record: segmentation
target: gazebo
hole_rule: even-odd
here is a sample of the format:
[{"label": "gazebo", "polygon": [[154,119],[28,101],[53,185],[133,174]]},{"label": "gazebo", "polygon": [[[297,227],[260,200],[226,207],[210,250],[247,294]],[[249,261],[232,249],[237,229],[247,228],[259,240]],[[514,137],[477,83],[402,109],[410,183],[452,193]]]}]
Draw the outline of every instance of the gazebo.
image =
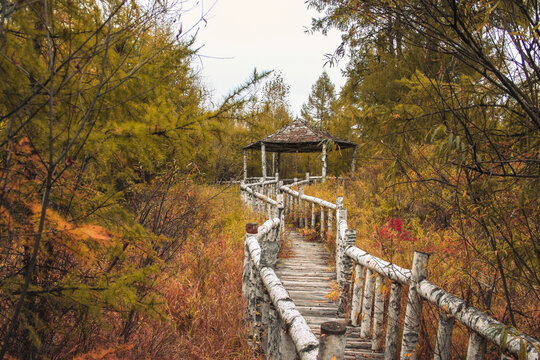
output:
[{"label": "gazebo", "polygon": [[263,181],[267,178],[266,151],[276,153],[276,164],[278,175],[280,167],[280,153],[305,153],[322,152],[322,174],[323,180],[327,175],[327,144],[332,143],[341,149],[354,148],[353,158],[351,165],[351,172],[355,169],[356,152],[357,144],[346,140],[340,139],[323,130],[312,127],[304,120],[297,119],[261,140],[252,143],[244,147],[244,180],[247,180],[247,170],[248,150],[253,149],[257,149],[261,151],[261,160]]}]

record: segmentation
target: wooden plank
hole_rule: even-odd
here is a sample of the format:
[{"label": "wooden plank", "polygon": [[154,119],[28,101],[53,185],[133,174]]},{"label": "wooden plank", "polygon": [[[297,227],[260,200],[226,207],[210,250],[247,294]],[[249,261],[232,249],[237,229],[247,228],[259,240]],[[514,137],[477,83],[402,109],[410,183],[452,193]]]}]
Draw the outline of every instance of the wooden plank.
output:
[{"label": "wooden plank", "polygon": [[[330,257],[323,245],[317,242],[308,242],[296,232],[290,232],[288,236],[292,240],[288,257],[279,259],[276,270],[276,274],[281,280],[289,295],[315,335],[320,336],[320,324],[329,321],[343,322],[345,320],[337,317],[337,303],[331,300],[327,295],[336,289],[336,277],[335,268],[329,265]],[[372,340],[360,338],[360,328],[347,327],[347,340],[344,359],[383,359],[383,355],[379,352],[372,352]]]}]

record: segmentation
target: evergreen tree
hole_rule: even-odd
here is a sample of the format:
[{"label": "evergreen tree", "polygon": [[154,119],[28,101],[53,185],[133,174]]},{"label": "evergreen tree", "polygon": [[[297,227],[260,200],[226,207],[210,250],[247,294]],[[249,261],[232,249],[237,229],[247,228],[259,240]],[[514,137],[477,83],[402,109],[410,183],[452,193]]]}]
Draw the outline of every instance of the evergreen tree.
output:
[{"label": "evergreen tree", "polygon": [[334,110],[336,103],[335,87],[325,70],[320,76],[312,87],[312,90],[307,102],[302,106],[301,113],[302,118],[315,126],[323,129],[327,129],[335,112]]}]

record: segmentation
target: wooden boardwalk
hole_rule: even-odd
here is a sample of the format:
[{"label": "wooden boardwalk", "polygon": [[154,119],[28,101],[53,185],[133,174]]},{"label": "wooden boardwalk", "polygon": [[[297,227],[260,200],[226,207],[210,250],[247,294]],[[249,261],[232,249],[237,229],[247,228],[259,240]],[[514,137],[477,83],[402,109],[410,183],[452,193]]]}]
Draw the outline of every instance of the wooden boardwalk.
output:
[{"label": "wooden boardwalk", "polygon": [[[328,265],[329,255],[320,242],[307,242],[304,237],[295,232],[290,232],[288,236],[291,248],[286,258],[282,258],[278,260],[276,272],[290,296],[316,336],[320,334],[320,326],[323,322],[332,321],[344,322],[344,319],[337,318],[337,302],[332,301],[326,296],[333,290],[332,286],[336,280],[335,270]],[[345,353],[345,359],[383,359],[382,353],[371,352],[371,340],[359,338],[359,329],[347,326],[347,343]]]}]

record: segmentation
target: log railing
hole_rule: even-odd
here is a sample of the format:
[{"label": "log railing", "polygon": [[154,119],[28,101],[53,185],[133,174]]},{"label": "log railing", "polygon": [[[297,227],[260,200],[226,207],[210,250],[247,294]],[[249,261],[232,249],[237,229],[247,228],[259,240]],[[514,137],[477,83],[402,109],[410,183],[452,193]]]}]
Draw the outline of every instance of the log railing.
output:
[{"label": "log railing", "polygon": [[319,341],[313,333],[274,271],[280,246],[283,221],[283,195],[278,194],[275,201],[265,194],[255,191],[252,187],[264,185],[267,189],[266,193],[271,193],[271,186],[274,181],[267,181],[262,184],[241,185],[244,199],[256,210],[269,215],[269,219],[260,227],[252,223],[247,223],[244,252],[242,292],[246,300],[246,318],[250,325],[250,337],[270,359],[294,359],[298,358],[302,360],[327,360],[342,358],[344,349],[340,344],[344,344],[345,326],[337,323],[322,323],[320,333],[326,335]]},{"label": "log railing", "polygon": [[[302,186],[296,191],[277,182],[278,186],[265,191],[266,183],[259,185],[261,190],[271,196],[286,195],[283,200],[284,211],[289,221],[297,221],[299,226],[315,228],[318,216],[321,234],[328,230],[332,230],[332,222],[336,223],[336,268],[339,291],[339,315],[349,320],[352,325],[360,327],[360,333],[362,338],[372,338],[372,350],[379,351],[384,348],[384,359],[396,359],[398,355],[399,334],[402,333],[399,359],[416,359],[422,310],[422,303],[426,301],[438,307],[439,313],[437,336],[434,352],[434,359],[450,359],[451,339],[455,319],[469,329],[469,340],[467,354],[467,360],[483,359],[486,351],[486,340],[496,344],[500,349],[502,359],[507,359],[511,355],[519,359],[539,360],[540,342],[512,327],[503,324],[451,294],[433,284],[427,280],[427,266],[429,254],[415,251],[411,270],[402,268],[370,254],[355,246],[356,232],[347,226],[347,212],[343,205],[343,197],[338,197],[334,203],[304,194]],[[400,330],[401,299],[404,286],[408,287],[407,304],[404,317],[403,328]],[[256,193],[248,186],[242,185],[244,191],[256,198],[271,204],[273,200],[268,196]],[[295,179],[291,186],[297,186],[309,181]],[[382,290],[388,282],[390,286],[389,294]],[[385,317],[386,319],[386,335],[383,339]]]}]

